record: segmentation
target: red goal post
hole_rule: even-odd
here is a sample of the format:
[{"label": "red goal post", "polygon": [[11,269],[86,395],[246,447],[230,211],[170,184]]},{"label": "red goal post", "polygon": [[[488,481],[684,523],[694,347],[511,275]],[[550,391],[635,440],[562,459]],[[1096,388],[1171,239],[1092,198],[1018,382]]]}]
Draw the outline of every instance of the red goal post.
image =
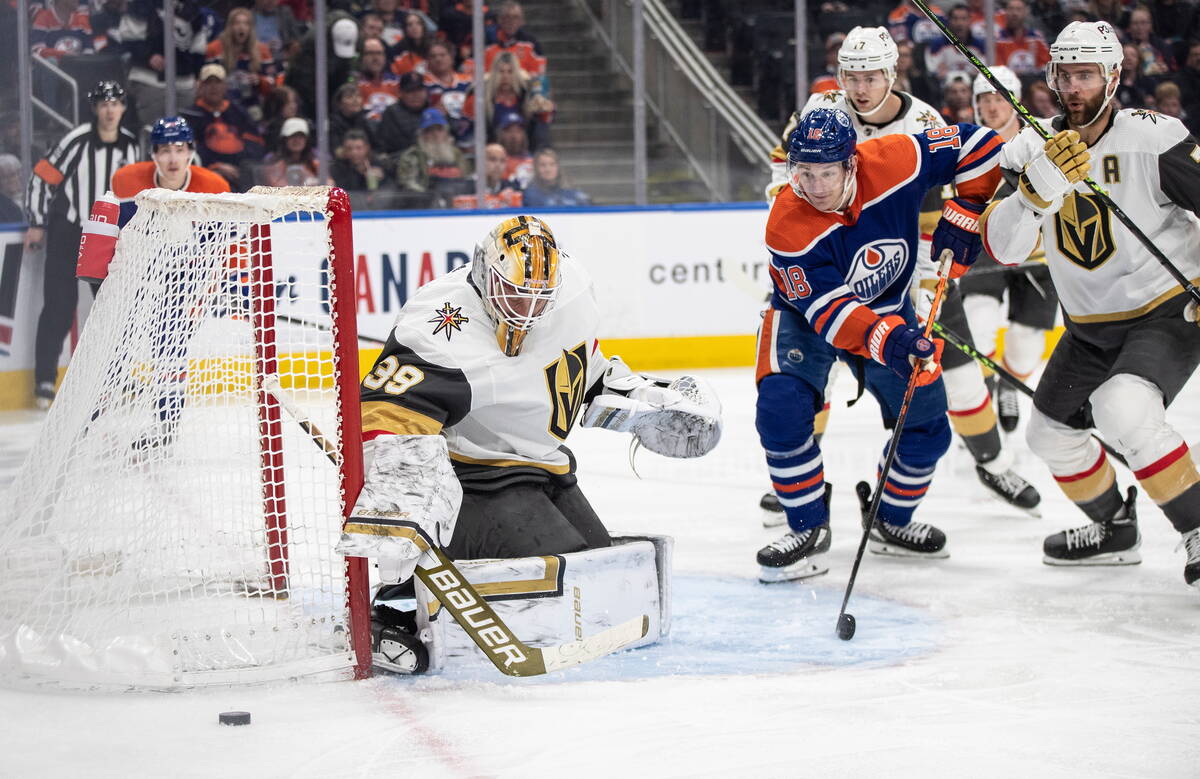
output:
[{"label": "red goal post", "polygon": [[[121,233],[109,277],[101,290],[42,433],[0,507],[0,682],[78,688],[163,689],[298,678],[360,678],[370,674],[370,621],[366,560],[342,558],[332,550],[362,483],[354,271],[349,201],[343,190],[328,188],[258,188],[245,195],[203,195],[152,190],[138,196],[138,212]],[[316,445],[288,409],[307,417],[333,446],[332,457]]]}]

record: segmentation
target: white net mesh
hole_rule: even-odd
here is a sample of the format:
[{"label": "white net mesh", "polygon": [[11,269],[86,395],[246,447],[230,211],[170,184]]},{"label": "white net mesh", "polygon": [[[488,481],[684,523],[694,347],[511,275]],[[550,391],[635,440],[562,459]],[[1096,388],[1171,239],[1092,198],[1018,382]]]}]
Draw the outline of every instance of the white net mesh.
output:
[{"label": "white net mesh", "polygon": [[[357,382],[356,365],[335,372],[332,272],[325,188],[208,197],[155,190],[138,197],[138,213],[122,231],[112,269],[98,297],[42,436],[0,507],[0,681],[50,682],[65,686],[159,688],[265,680],[313,674],[342,676],[353,663],[348,635],[345,562],[333,552],[343,516],[339,469],[295,422],[295,411],[308,417],[336,449],[342,431],[336,380]],[[263,377],[279,379],[274,393],[264,390]]]}]

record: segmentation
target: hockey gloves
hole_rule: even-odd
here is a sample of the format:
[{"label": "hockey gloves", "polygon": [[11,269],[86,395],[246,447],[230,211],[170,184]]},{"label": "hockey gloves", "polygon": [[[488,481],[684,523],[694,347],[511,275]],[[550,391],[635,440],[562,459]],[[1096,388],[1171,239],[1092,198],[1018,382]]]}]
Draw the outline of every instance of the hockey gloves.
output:
[{"label": "hockey gloves", "polygon": [[867,346],[869,354],[875,361],[888,367],[906,380],[911,376],[914,367],[920,362],[921,368],[917,377],[917,386],[923,386],[933,383],[941,374],[940,360],[944,344],[941,339],[927,339],[920,330],[907,326],[903,318],[897,315],[890,315],[880,319],[867,333]]},{"label": "hockey gloves", "polygon": [[1200,308],[1195,300],[1193,300],[1187,304],[1183,313],[1185,320],[1195,324],[1200,325]]},{"label": "hockey gloves", "polygon": [[365,481],[350,516],[345,523],[336,551],[344,556],[370,558],[377,560],[381,579],[386,583],[401,583],[411,578],[419,561],[434,545],[443,546],[451,540],[462,499],[462,491],[449,459],[445,438],[439,435],[384,435],[363,445],[373,449]]},{"label": "hockey gloves", "polygon": [[975,261],[980,251],[982,244],[979,232],[979,218],[986,205],[962,198],[956,197],[945,202],[942,216],[938,223],[932,236],[931,255],[934,261],[938,262],[944,251],[950,251],[953,259],[949,276],[953,279],[962,276]]},{"label": "hockey gloves", "polygon": [[1077,183],[1087,178],[1090,170],[1090,154],[1075,130],[1062,130],[1045,144],[1043,153],[1034,158],[1026,167],[1019,181],[1019,190],[1025,204],[1036,212],[1044,215],[1053,214],[1061,208],[1063,197],[1071,191]]}]

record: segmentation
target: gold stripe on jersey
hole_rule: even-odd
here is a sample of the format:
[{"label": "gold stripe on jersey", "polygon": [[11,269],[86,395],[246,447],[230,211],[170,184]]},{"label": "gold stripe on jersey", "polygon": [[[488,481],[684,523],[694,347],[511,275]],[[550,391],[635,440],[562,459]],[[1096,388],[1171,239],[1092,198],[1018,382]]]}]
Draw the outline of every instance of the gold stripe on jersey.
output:
[{"label": "gold stripe on jersey", "polygon": [[1058,248],[1065,258],[1087,270],[1093,270],[1101,266],[1117,252],[1112,230],[1109,210],[1094,193],[1073,192],[1064,199],[1062,207],[1055,215],[1054,226]]},{"label": "gold stripe on jersey", "polygon": [[[1118,321],[1140,317],[1177,296],[1186,293],[1181,287],[1176,286],[1142,306],[1132,310],[1108,313],[1084,315],[1078,315],[1066,314],[1071,321],[1081,324],[1085,324]],[[1189,280],[1193,285],[1200,284],[1200,277]]]},{"label": "gold stripe on jersey", "polygon": [[938,210],[926,211],[921,212],[919,216],[919,230],[921,234],[927,235],[931,235],[936,228],[941,216],[941,210],[939,206]]},{"label": "gold stripe on jersey", "polygon": [[441,432],[442,424],[433,418],[394,403],[383,401],[367,401],[361,405],[362,419],[361,427],[364,432],[381,431],[398,435],[435,435]]},{"label": "gold stripe on jersey", "polygon": [[455,452],[450,452],[449,456],[452,461],[474,465],[481,465],[495,467],[533,467],[559,475],[569,474],[570,463],[559,465],[529,461],[502,459],[482,459],[469,457]]}]

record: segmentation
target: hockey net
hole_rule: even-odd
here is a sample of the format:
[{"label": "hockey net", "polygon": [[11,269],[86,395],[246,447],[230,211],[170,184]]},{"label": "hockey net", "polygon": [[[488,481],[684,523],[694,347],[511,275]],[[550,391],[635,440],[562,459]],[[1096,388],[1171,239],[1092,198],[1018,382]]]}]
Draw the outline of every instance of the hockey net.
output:
[{"label": "hockey net", "polygon": [[[369,672],[364,563],[334,554],[344,513],[362,481],[357,398],[358,372],[348,201],[341,190],[322,188],[257,189],[248,195],[202,195],[154,190],[139,195],[137,214],[121,232],[117,252],[40,438],[0,507],[0,680],[93,688],[174,688],[312,676],[333,678]],[[327,440],[325,452],[296,421],[305,417]]]}]

